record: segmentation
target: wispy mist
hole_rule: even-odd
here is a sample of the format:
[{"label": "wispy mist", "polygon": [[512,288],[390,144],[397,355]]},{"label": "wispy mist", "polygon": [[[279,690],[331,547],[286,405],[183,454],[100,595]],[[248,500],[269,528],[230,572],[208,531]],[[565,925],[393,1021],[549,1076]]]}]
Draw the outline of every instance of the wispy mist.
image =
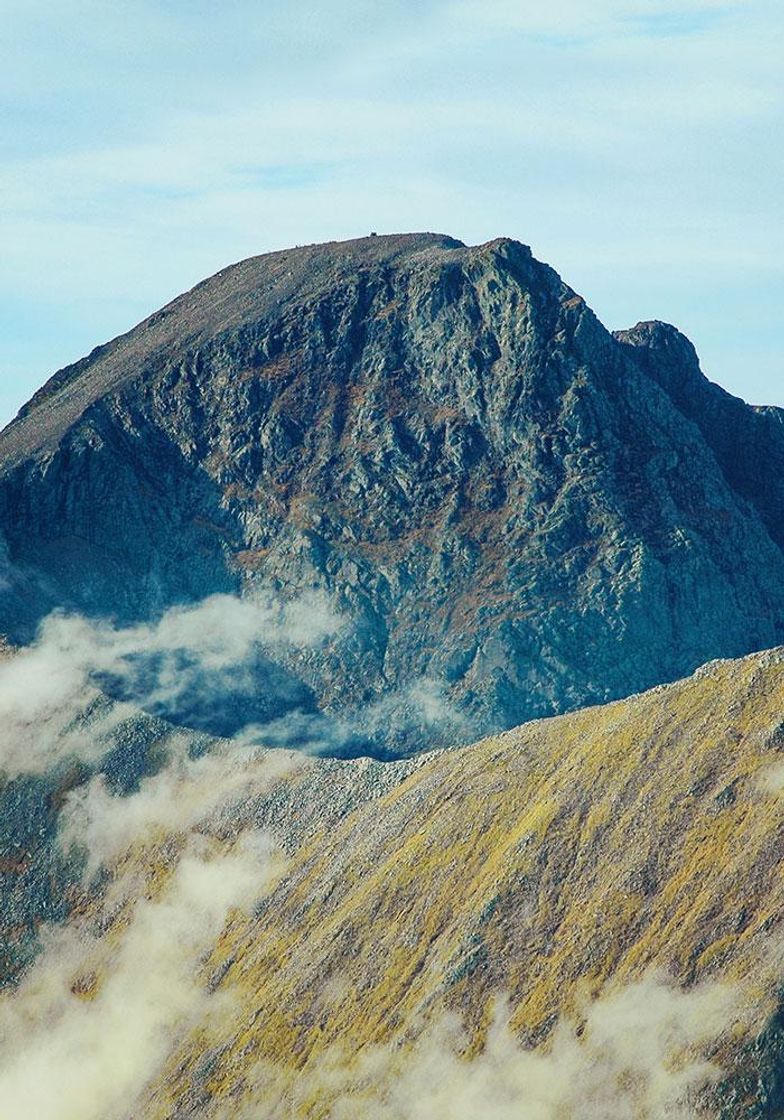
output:
[{"label": "wispy mist", "polygon": [[[53,614],[43,621],[36,641],[0,663],[0,770],[10,777],[20,773],[41,773],[67,757],[95,761],[108,749],[111,730],[138,707],[189,726],[201,726],[200,713],[246,701],[246,715],[266,713],[274,717],[307,700],[307,689],[275,662],[275,655],[293,648],[313,648],[343,624],[324,596],[313,593],[287,603],[270,596],[254,600],[218,595],[192,606],[171,608],[157,623],[122,628],[76,615]],[[101,690],[121,701],[116,705],[94,706]]]},{"label": "wispy mist", "polygon": [[270,835],[249,828],[236,838],[211,835],[208,823],[218,808],[230,805],[248,783],[258,793],[296,763],[283,754],[240,753],[239,757],[178,760],[127,798],[111,797],[99,780],[72,796],[63,843],[87,848],[89,870],[102,865],[112,869],[105,894],[66,926],[45,929],[42,954],[14,992],[0,997],[0,1120],[109,1120],[133,1114],[133,1101],[167,1058],[180,1036],[204,1017],[219,1015],[223,997],[210,994],[199,965],[234,907],[249,911],[282,873],[283,862]]},{"label": "wispy mist", "polygon": [[696,1120],[698,1093],[719,1078],[722,1070],[704,1055],[738,1023],[748,1029],[749,1021],[741,989],[715,981],[684,991],[654,972],[642,981],[609,991],[585,1009],[579,1019],[560,1021],[548,1042],[533,1050],[523,1050],[509,1026],[509,1008],[501,1000],[481,1054],[466,1058],[468,1040],[457,1016],[443,1016],[412,1045],[369,1046],[358,1055],[345,1054],[338,1045],[329,1048],[302,1072],[287,1071],[261,1062],[252,1077],[253,1088],[240,1108],[236,1101],[208,1113],[218,1120],[281,1120],[304,1113],[306,1101],[322,1100],[330,1120],[463,1120],[661,1120]]}]

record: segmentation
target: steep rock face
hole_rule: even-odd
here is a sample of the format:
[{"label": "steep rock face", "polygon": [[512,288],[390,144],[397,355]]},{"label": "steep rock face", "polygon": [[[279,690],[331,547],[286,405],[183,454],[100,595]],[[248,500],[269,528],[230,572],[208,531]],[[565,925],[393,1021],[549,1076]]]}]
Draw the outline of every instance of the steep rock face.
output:
[{"label": "steep rock face", "polygon": [[784,638],[784,558],[781,551],[780,417],[733,404],[758,445],[774,449],[766,462],[749,453],[735,466],[722,426],[735,424],[715,402],[685,342],[663,349],[645,329],[614,339],[573,291],[518,243],[503,239],[470,249],[448,238],[426,234],[376,238],[270,254],[228,268],[49,382],[1,437],[0,517],[7,553],[2,629],[22,639],[53,603],[133,619],[208,593],[272,584],[287,596],[313,586],[325,588],[354,623],[324,651],[294,666],[323,707],[356,706],[425,678],[437,681],[472,719],[473,733],[621,695],[682,674],[711,656],[735,656]]},{"label": "steep rock face", "polygon": [[659,322],[644,322],[629,330],[615,332],[615,337],[643,371],[665,390],[679,410],[697,426],[713,453],[730,487],[754,505],[771,537],[780,547],[784,545],[784,409],[764,406],[752,407],[706,379],[700,369],[697,355],[691,342],[673,326]]}]

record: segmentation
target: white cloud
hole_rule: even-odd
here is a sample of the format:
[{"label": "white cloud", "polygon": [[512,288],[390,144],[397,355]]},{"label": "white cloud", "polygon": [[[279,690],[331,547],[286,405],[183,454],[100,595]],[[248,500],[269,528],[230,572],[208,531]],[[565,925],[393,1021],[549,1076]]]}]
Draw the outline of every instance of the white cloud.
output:
[{"label": "white cloud", "polygon": [[257,795],[300,767],[302,758],[283,753],[233,749],[227,744],[222,751],[196,760],[177,755],[159,775],[147,778],[130,797],[111,796],[100,778],[71,793],[64,813],[63,846],[86,848],[88,879],[100,865],[111,872],[95,911],[109,919],[101,934],[96,916],[76,911],[66,926],[43,929],[41,954],[15,991],[0,992],[0,1120],[115,1120],[136,1114],[133,1103],[187,1031],[227,1010],[223,996],[209,994],[200,966],[234,907],[249,912],[283,874],[284,863],[273,837],[251,827],[227,829],[221,826],[244,796]]},{"label": "white cloud", "polygon": [[76,616],[53,614],[44,621],[36,641],[0,663],[0,771],[11,777],[23,772],[40,773],[66,757],[96,760],[109,749],[111,730],[135,710],[128,704],[96,704],[99,695],[94,682],[102,675],[127,686],[137,704],[153,708],[178,704],[195,687],[214,688],[216,696],[222,687],[241,684],[249,659],[260,648],[274,655],[295,648],[316,646],[343,625],[323,595],[311,592],[287,603],[264,592],[256,600],[217,595],[194,605],[171,608],[158,622],[122,628]]},{"label": "white cloud", "polygon": [[253,1088],[240,1108],[236,1100],[213,1114],[220,1120],[250,1120],[262,1114],[266,1120],[282,1120],[297,1112],[297,1103],[318,1099],[330,1104],[329,1120],[362,1120],[371,1115],[381,1120],[579,1120],[628,1120],[629,1116],[697,1120],[694,1093],[719,1078],[721,1070],[705,1058],[705,1052],[721,1038],[751,1029],[754,1021],[740,988],[716,982],[681,991],[662,975],[652,973],[640,982],[609,989],[584,1011],[579,1021],[562,1019],[549,1041],[533,1051],[522,1049],[508,1025],[508,1011],[503,1005],[493,1021],[483,1051],[468,1061],[464,1056],[467,1039],[456,1017],[443,1017],[412,1045],[369,1046],[351,1058],[338,1044],[320,1054],[318,1062],[301,1074],[261,1064],[249,1080]]},{"label": "white cloud", "polygon": [[222,748],[196,759],[183,755],[173,757],[161,772],[143,779],[136,793],[124,797],[110,794],[102,774],[68,794],[59,823],[59,839],[63,849],[83,848],[87,853],[85,877],[88,883],[100,866],[110,866],[139,840],[151,845],[172,834],[184,833],[237,808],[247,799],[255,797],[281,779],[295,772],[306,763],[303,756],[283,751],[267,752],[226,743]]},{"label": "white cloud", "polygon": [[322,713],[291,712],[266,723],[249,725],[235,738],[236,742],[276,747],[294,746],[309,753],[318,755],[375,754],[391,752],[401,755],[425,749],[435,740],[455,747],[477,739],[476,725],[448,698],[441,683],[426,678],[420,678],[365,705],[328,714]]},{"label": "white cloud", "polygon": [[0,1120],[34,1117],[38,1120],[111,1120],[133,1114],[133,1102],[166,1059],[178,1037],[201,1018],[218,1013],[221,998],[210,997],[198,975],[199,957],[213,945],[232,907],[247,908],[264,895],[280,873],[281,865],[267,837],[247,833],[230,851],[217,850],[192,838],[172,877],[157,898],[136,900],[127,925],[105,941],[93,937],[78,925],[52,931],[45,952],[14,993],[0,997]]}]

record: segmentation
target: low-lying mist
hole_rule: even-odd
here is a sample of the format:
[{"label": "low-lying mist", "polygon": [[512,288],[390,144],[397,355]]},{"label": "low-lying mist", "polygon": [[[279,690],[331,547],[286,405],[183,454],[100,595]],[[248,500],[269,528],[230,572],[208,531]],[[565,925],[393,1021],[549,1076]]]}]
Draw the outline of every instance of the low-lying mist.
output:
[{"label": "low-lying mist", "polygon": [[[288,1120],[307,1116],[315,1100],[323,1120],[662,1120],[697,1120],[703,1093],[720,1080],[723,1040],[750,1034],[752,1002],[740,985],[715,979],[684,989],[657,970],[626,986],[612,985],[555,1023],[545,1043],[525,1050],[513,1029],[514,1010],[498,991],[483,1047],[475,1047],[459,1017],[428,1007],[429,1019],[403,1023],[387,1044],[370,1041],[353,1053],[333,1042],[304,1065],[251,1059],[223,1097],[206,1089],[216,1049],[248,1031],[247,1007],[229,974],[215,946],[227,941],[226,925],[245,913],[255,939],[266,935],[259,904],[288,872],[278,836],[254,817],[254,799],[317,764],[307,753],[328,753],[407,721],[459,720],[434,687],[423,681],[354,713],[335,715],[295,708],[264,722],[248,722],[232,738],[212,739],[137,717],[139,706],[157,713],[187,702],[189,693],[225,679],[246,688],[245,666],[286,649],[316,650],[345,624],[321,597],[287,605],[218,598],[170,612],[156,624],[122,629],[60,614],[47,620],[35,643],[0,662],[0,764],[6,775],[3,797],[24,788],[29,794],[10,831],[37,881],[51,879],[58,860],[68,869],[62,912],[43,908],[27,917],[39,941],[39,955],[0,996],[0,1120],[119,1120],[195,1114],[207,1120]],[[191,1098],[167,1102],[166,1092],[184,1093],[176,1074],[188,1058],[203,1077]],[[25,804],[48,815],[42,824],[32,811],[30,837],[51,831],[35,857],[19,822]],[[324,884],[299,866],[303,906],[317,906]],[[115,766],[143,740],[140,767],[118,782]],[[253,979],[252,1001],[258,1015],[268,1014],[263,975]],[[427,894],[428,878],[417,874],[408,888]],[[781,774],[771,769],[770,790],[780,790]],[[106,700],[107,680],[124,699]],[[293,953],[308,955],[308,943],[299,941]]]},{"label": "low-lying mist", "polygon": [[[314,592],[286,602],[269,591],[250,600],[219,594],[197,604],[169,609],[157,622],[123,627],[77,615],[54,613],[43,621],[34,642],[0,663],[0,768],[7,776],[43,772],[67,757],[95,763],[107,751],[113,729],[137,709],[174,724],[210,735],[334,756],[391,758],[441,742],[463,742],[470,734],[465,720],[436,683],[423,678],[353,709],[321,710],[318,703],[319,660],[327,644],[349,634],[352,624],[335,610],[325,595]],[[99,712],[98,695],[115,701]]]},{"label": "low-lying mist", "polygon": [[[245,1024],[238,1019],[231,992],[211,971],[210,956],[233,912],[250,913],[288,870],[273,836],[256,828],[231,829],[237,805],[295,773],[306,761],[296,753],[225,746],[195,759],[182,754],[124,798],[111,793],[101,775],[65,796],[60,844],[84,851],[84,887],[99,884],[99,894],[64,926],[43,928],[43,952],[16,989],[0,996],[0,1120],[118,1120],[168,1114],[162,1087],[182,1054],[197,1055],[196,1070],[210,1071],[210,1051],[198,1054],[207,1022],[210,1037],[230,1037]],[[304,1067],[260,1061],[246,1072],[229,1098],[205,1096],[192,1114],[222,1120],[288,1120],[305,1115],[316,1100],[326,1120],[592,1120],[693,1120],[701,1092],[721,1077],[721,1067],[710,1057],[722,1037],[750,1026],[741,988],[714,980],[684,991],[655,971],[640,982],[609,989],[575,1018],[563,1018],[546,1042],[532,1051],[521,1047],[510,1025],[511,1009],[499,994],[483,1048],[475,1055],[458,1016],[438,1014],[421,1030],[411,1022],[407,1043],[401,1035],[387,1045],[369,1044],[353,1054],[333,1043]]]},{"label": "low-lying mist", "polygon": [[285,865],[270,834],[249,828],[235,837],[220,837],[208,828],[211,815],[251,786],[256,791],[280,777],[297,762],[283,753],[264,756],[242,751],[222,758],[179,759],[126,798],[110,797],[100,780],[69,796],[62,845],[86,849],[85,882],[88,886],[99,867],[112,871],[100,901],[86,902],[67,926],[44,926],[42,953],[16,989],[0,997],[0,1120],[102,1120],[136,1115],[134,1102],[187,1029],[196,1029],[202,1019],[220,1014],[224,997],[212,994],[200,966],[233,909],[250,910],[281,874]]}]

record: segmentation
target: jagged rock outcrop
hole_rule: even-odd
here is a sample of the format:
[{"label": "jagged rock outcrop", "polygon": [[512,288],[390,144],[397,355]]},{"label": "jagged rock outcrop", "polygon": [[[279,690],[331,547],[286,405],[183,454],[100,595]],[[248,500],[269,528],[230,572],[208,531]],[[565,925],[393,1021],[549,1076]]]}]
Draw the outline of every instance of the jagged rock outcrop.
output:
[{"label": "jagged rock outcrop", "polygon": [[780,547],[784,546],[784,409],[767,406],[751,406],[707,380],[701,372],[697,355],[691,342],[673,326],[659,322],[644,322],[629,330],[615,332],[615,337],[645,373],[663,388],[680,412],[697,426],[714,455],[730,487],[753,505],[771,537]]},{"label": "jagged rock outcrop", "polygon": [[421,233],[276,252],[231,266],[48,382],[0,437],[0,522],[7,552],[0,625],[14,639],[28,638],[37,619],[55,604],[128,619],[150,616],[173,602],[269,583],[288,596],[311,587],[325,588],[354,623],[325,650],[289,666],[328,710],[361,705],[424,678],[435,681],[470,719],[472,734],[629,693],[684,674],[710,657],[739,655],[784,639],[783,490],[784,430],[781,411],[751,409],[705,381],[689,344],[676,331],[654,323],[612,337],[578,296],[524,246],[505,238],[473,248],[442,236]]}]

